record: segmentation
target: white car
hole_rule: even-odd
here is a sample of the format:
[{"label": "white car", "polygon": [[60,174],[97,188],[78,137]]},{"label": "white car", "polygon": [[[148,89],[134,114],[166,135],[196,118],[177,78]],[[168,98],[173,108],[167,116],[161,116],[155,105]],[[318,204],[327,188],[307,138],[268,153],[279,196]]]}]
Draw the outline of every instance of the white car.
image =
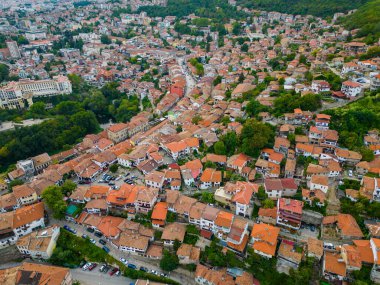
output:
[{"label": "white car", "polygon": [[353,176],[353,172],[354,171],[350,170],[348,172],[349,177],[352,177]]},{"label": "white car", "polygon": [[94,244],[97,242],[93,239],[90,239],[90,241],[93,245]]},{"label": "white car", "polygon": [[124,258],[120,258],[120,260],[123,264],[127,265],[128,263],[128,261]]},{"label": "white car", "polygon": [[86,271],[91,265],[90,261],[89,263],[86,263],[82,268],[83,271]]}]

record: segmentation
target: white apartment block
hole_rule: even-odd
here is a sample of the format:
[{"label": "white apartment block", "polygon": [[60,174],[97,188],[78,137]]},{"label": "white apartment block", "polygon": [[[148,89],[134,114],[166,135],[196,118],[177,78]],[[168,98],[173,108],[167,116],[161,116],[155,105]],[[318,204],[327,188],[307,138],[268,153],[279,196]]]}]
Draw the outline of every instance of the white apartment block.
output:
[{"label": "white apartment block", "polygon": [[66,76],[58,75],[52,78],[54,79],[42,80],[36,80],[24,79],[17,82],[11,82],[7,85],[1,88],[0,89],[0,109],[19,109],[24,107],[24,99],[31,99],[34,97],[49,96],[53,96],[63,94],[72,94],[72,86],[70,81]]}]

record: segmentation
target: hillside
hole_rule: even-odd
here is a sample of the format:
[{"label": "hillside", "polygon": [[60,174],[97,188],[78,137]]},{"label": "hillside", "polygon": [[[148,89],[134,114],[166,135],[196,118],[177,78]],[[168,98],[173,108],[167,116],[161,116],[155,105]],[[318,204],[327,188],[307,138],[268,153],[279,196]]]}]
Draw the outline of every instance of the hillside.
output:
[{"label": "hillside", "polygon": [[367,37],[365,42],[369,43],[373,42],[380,38],[380,0],[375,0],[367,3],[361,7],[354,13],[342,19],[341,23],[346,27],[350,29],[360,29],[356,37]]},{"label": "hillside", "polygon": [[316,16],[323,17],[331,16],[335,13],[340,12],[346,12],[350,10],[358,8],[369,0],[354,0],[350,1],[344,0],[317,0],[313,1],[305,0],[238,0],[238,4],[250,8],[259,9],[269,11],[277,11],[282,13],[297,14],[305,15],[308,14]]},{"label": "hillside", "polygon": [[198,16],[217,20],[220,22],[228,22],[230,18],[237,19],[242,18],[248,16],[243,12],[239,11],[234,7],[228,4],[227,0],[168,0],[167,7],[157,6],[146,6],[140,7],[139,11],[146,11],[149,16],[154,17],[159,17],[174,16],[181,17],[186,16],[193,13]]}]

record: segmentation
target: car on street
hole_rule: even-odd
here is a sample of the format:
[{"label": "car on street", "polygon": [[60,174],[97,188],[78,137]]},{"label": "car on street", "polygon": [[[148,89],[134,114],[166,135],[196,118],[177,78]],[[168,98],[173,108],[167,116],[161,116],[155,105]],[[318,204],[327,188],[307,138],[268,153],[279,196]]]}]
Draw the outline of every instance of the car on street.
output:
[{"label": "car on street", "polygon": [[146,272],[150,271],[145,267],[141,266],[139,269],[141,271]]},{"label": "car on street", "polygon": [[160,276],[163,277],[168,278],[168,274],[164,273],[161,273]]},{"label": "car on street", "polygon": [[95,230],[92,228],[87,228],[87,231],[91,233],[93,233]]},{"label": "car on street", "polygon": [[353,176],[353,171],[352,170],[348,170],[348,176],[351,177]]},{"label": "car on street", "polygon": [[100,232],[96,231],[94,234],[96,237],[100,238],[104,235]]},{"label": "car on street", "polygon": [[110,249],[108,247],[104,246],[101,248],[107,253],[111,252],[110,251]]},{"label": "car on street", "polygon": [[91,238],[90,241],[92,244],[96,244],[96,241],[95,240]]},{"label": "car on street", "polygon": [[113,276],[118,270],[118,268],[113,268],[109,274],[111,276]]},{"label": "car on street", "polygon": [[86,263],[82,268],[83,271],[86,271],[91,265],[91,263]]},{"label": "car on street", "polygon": [[127,267],[131,269],[137,269],[137,266],[133,264],[129,263]]},{"label": "car on street", "polygon": [[99,239],[99,243],[103,245],[106,245],[106,241],[102,239]]},{"label": "car on street", "polygon": [[127,265],[128,263],[128,262],[125,258],[121,258],[119,259],[123,264]]},{"label": "car on street", "polygon": [[89,237],[85,234],[84,233],[81,237],[84,239],[87,239]]},{"label": "car on street", "polygon": [[90,271],[91,271],[98,266],[97,265],[96,263],[91,263],[91,264],[88,269]]},{"label": "car on street", "polygon": [[74,234],[75,234],[78,232],[74,229],[73,229],[66,225],[65,224],[63,228],[68,231]]},{"label": "car on street", "polygon": [[149,272],[155,275],[159,275],[159,274],[156,270],[152,270]]}]

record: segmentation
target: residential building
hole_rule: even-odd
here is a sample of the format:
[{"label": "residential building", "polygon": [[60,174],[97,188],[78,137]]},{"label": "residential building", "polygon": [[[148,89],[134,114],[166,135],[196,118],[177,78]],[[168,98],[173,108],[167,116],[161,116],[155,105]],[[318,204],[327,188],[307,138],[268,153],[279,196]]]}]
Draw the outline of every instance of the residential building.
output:
[{"label": "residential building", "polygon": [[182,243],[184,239],[186,232],[186,226],[185,224],[177,223],[172,223],[166,225],[163,231],[161,238],[164,242],[165,247],[166,246],[172,246],[174,245],[174,241],[177,240]]},{"label": "residential building", "polygon": [[50,283],[48,284],[65,285],[73,285],[73,279],[69,268],[60,267],[38,263],[23,262],[21,265],[0,270],[1,282],[3,284],[35,284],[40,285]]},{"label": "residential building", "polygon": [[301,224],[302,214],[303,202],[300,201],[287,198],[280,198],[277,202],[277,224],[291,230],[297,230],[300,228]]},{"label": "residential building", "polygon": [[255,253],[267,258],[271,258],[275,256],[278,241],[278,237],[280,230],[280,228],[264,223],[254,224],[251,232],[250,239],[250,243],[252,243],[252,247]]},{"label": "residential building", "polygon": [[60,228],[57,224],[49,227],[35,231],[27,235],[20,237],[16,243],[17,248],[21,254],[28,256],[35,259],[44,259],[46,260],[50,258],[56,246],[57,240],[59,236],[60,232]]}]

